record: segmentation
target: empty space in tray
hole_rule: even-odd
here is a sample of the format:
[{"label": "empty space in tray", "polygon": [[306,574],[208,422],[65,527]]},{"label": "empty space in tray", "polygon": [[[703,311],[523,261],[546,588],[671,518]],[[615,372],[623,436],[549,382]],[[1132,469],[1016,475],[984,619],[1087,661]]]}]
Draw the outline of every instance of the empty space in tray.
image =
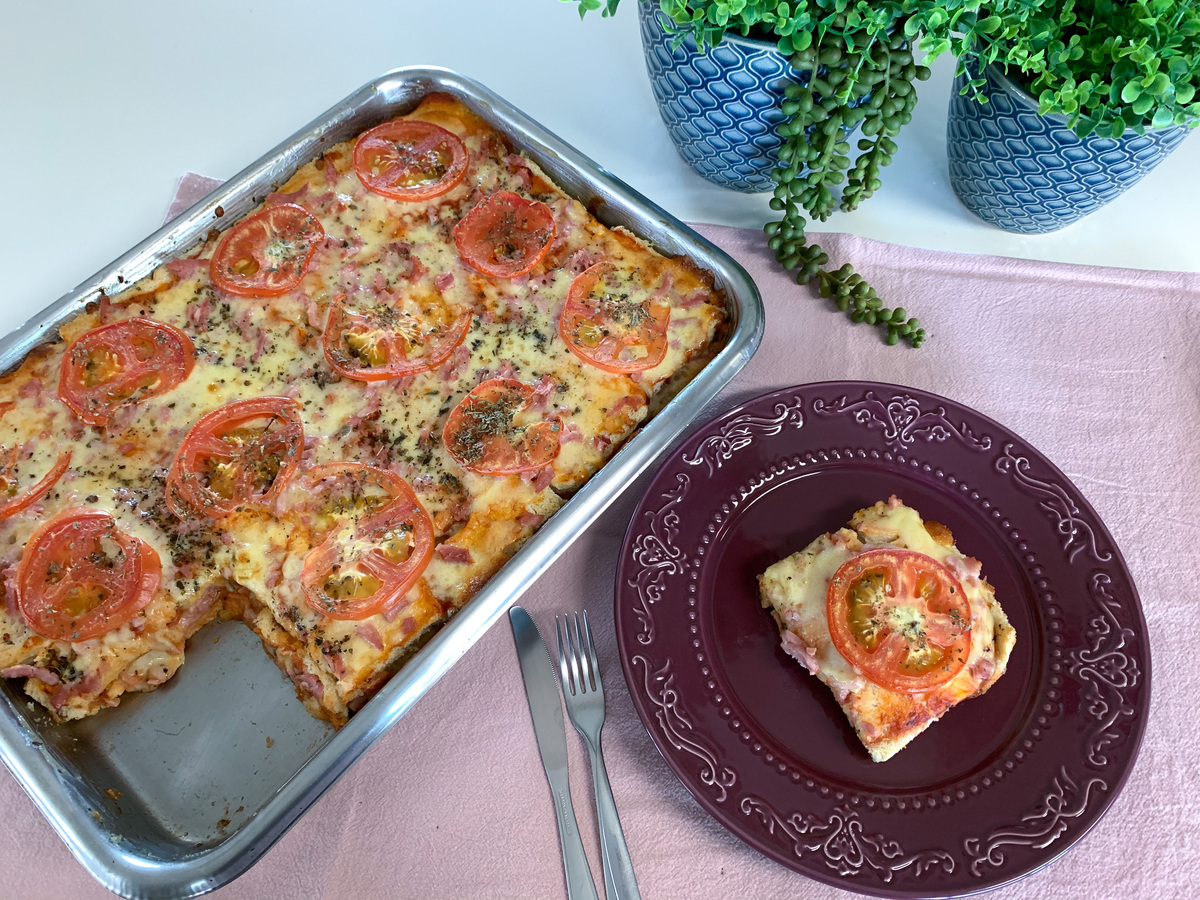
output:
[{"label": "empty space in tray", "polygon": [[122,836],[133,851],[154,858],[179,858],[183,847],[203,848],[223,841],[253,817],[334,733],[332,727],[308,714],[290,683],[266,655],[257,636],[241,622],[215,622],[201,630],[188,644],[186,661],[175,679],[152,692],[125,696],[119,706],[87,720],[58,725],[26,701],[17,700],[31,727],[54,749],[81,802],[92,814],[100,828]]}]

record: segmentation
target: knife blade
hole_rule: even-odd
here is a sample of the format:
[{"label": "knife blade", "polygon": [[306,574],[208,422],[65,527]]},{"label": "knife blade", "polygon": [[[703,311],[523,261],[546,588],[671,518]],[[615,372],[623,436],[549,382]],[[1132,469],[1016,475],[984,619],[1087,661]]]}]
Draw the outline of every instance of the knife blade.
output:
[{"label": "knife blade", "polygon": [[558,827],[569,900],[598,900],[597,892],[582,844],[570,795],[567,749],[560,691],[548,649],[535,623],[523,608],[514,605],[508,612],[537,743],[547,779],[551,788]]}]

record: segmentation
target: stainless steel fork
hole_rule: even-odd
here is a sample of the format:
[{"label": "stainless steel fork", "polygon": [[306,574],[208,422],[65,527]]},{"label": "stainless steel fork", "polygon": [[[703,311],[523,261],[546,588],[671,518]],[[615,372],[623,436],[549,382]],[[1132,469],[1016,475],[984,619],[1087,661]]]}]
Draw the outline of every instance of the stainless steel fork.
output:
[{"label": "stainless steel fork", "polygon": [[596,799],[606,893],[607,900],[640,900],[640,895],[603,760],[601,733],[605,717],[604,693],[589,622],[586,611],[582,613],[582,628],[578,612],[571,617],[556,617],[556,633],[561,673],[561,685],[571,722],[586,742],[589,753]]}]

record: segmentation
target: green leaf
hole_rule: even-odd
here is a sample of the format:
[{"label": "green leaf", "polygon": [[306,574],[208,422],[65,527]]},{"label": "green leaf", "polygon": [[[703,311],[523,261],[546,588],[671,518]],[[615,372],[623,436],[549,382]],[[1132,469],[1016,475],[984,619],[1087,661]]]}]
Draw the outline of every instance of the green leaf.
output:
[{"label": "green leaf", "polygon": [[1171,110],[1166,107],[1161,107],[1156,110],[1151,123],[1154,128],[1163,128],[1171,125],[1174,121],[1174,117]]},{"label": "green leaf", "polygon": [[1141,85],[1133,81],[1129,81],[1123,88],[1120,95],[1122,101],[1126,103],[1132,103],[1138,99],[1142,94],[1142,89]]},{"label": "green leaf", "polygon": [[1148,111],[1155,106],[1155,98],[1148,94],[1143,94],[1136,101],[1131,104],[1131,108],[1134,113],[1139,116],[1145,116]]},{"label": "green leaf", "polygon": [[1159,73],[1143,83],[1146,93],[1159,96],[1165,93],[1171,87],[1171,79],[1164,73]]}]

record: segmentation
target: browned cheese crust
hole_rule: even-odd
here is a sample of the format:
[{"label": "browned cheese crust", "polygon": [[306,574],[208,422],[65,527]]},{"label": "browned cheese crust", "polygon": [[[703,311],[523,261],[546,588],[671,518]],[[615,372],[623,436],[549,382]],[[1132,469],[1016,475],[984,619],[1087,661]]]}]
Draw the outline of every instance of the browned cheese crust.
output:
[{"label": "browned cheese crust", "polygon": [[[725,300],[709,275],[685,260],[663,257],[625,230],[606,228],[477,115],[449,96],[432,95],[406,117],[436,123],[462,140],[470,159],[462,182],[434,199],[401,202],[367,190],[353,168],[353,140],[329,147],[266,199],[263,208],[285,203],[303,206],[325,232],[297,289],[276,298],[233,297],[214,285],[209,264],[221,235],[213,234],[186,259],[171,261],[120,295],[104,299],[61,327],[62,341],[39,348],[0,383],[0,450],[20,457],[12,490],[25,489],[49,470],[61,449],[71,449],[71,463],[50,493],[20,513],[1,520],[0,672],[23,681],[26,692],[62,721],[90,715],[130,691],[154,689],[180,668],[188,638],[216,616],[242,620],[252,627],[311,712],[340,725],[499,569],[632,434],[658,399],[717,350],[727,321]],[[333,620],[307,603],[299,573],[326,533],[304,505],[306,470],[344,460],[370,464],[405,479],[433,523],[434,556],[406,596],[385,611],[358,621]],[[152,602],[137,617],[97,639],[70,642],[38,635],[18,609],[14,573],[37,524],[78,507],[107,511],[119,529],[147,543],[162,560],[162,582]],[[304,444],[297,475],[271,508],[244,508],[227,515],[185,522],[165,505],[165,479],[184,437],[200,417],[233,401],[262,396],[293,397],[302,409]],[[94,327],[141,316],[181,330],[195,345],[195,369],[184,384],[125,408],[105,426],[86,425],[59,399],[57,388],[65,346]],[[450,357],[433,369],[387,381],[366,382],[337,375],[321,347],[332,303],[339,294],[384,306],[430,297],[456,313],[471,312],[469,331]],[[570,352],[557,327],[572,280],[601,259],[622,265],[639,288],[670,308],[666,357],[655,367],[629,375],[604,371]],[[442,443],[448,414],[475,385],[498,376],[531,385],[543,414],[557,422],[560,448],[552,463],[537,471],[492,476],[464,469]],[[529,273],[508,279],[485,275],[466,264],[455,249],[454,228],[478,203],[499,190],[545,204],[554,216],[554,236],[544,258]]]}]

